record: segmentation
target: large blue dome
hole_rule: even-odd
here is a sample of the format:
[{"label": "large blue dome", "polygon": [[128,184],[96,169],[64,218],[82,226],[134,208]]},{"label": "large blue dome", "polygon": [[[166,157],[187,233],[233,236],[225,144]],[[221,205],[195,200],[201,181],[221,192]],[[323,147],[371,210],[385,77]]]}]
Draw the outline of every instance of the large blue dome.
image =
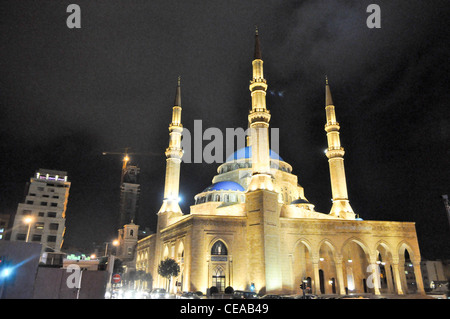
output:
[{"label": "large blue dome", "polygon": [[203,192],[214,191],[226,190],[235,191],[245,191],[245,189],[239,184],[235,182],[231,181],[222,181],[213,184],[203,190]]},{"label": "large blue dome", "polygon": [[[229,162],[241,159],[251,159],[252,155],[252,149],[250,145],[246,147],[238,150],[231,155],[226,159],[226,162]],[[271,159],[279,160],[280,161],[284,161],[277,153],[271,150],[270,150],[269,154]]]}]

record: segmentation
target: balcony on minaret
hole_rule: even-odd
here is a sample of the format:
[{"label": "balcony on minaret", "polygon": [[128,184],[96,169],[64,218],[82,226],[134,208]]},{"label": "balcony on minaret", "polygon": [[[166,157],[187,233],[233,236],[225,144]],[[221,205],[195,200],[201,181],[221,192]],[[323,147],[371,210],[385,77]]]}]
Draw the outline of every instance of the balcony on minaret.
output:
[{"label": "balcony on minaret", "polygon": [[336,147],[332,146],[327,149],[325,153],[328,159],[329,158],[342,157],[345,155],[345,151],[343,147]]}]

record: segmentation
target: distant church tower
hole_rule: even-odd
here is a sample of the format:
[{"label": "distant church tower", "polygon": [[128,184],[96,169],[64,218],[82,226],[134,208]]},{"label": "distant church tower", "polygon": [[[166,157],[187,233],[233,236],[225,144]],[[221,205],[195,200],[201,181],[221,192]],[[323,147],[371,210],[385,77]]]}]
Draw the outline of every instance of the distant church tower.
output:
[{"label": "distant church tower", "polygon": [[328,78],[326,78],[326,104],[325,108],[326,112],[326,121],[325,130],[327,133],[328,148],[326,152],[326,155],[329,160],[330,177],[332,193],[332,207],[330,213],[330,215],[347,219],[355,219],[355,215],[349,203],[344,165],[344,156],[345,152],[343,147],[341,147],[339,132],[340,127],[338,122],[336,120],[335,107],[332,100],[330,88],[328,82]]},{"label": "distant church tower", "polygon": [[138,214],[140,198],[140,187],[139,178],[140,168],[136,166],[130,165],[126,163],[122,172],[122,177],[120,195],[120,210],[119,223],[118,227],[120,228],[132,221],[138,221]]}]

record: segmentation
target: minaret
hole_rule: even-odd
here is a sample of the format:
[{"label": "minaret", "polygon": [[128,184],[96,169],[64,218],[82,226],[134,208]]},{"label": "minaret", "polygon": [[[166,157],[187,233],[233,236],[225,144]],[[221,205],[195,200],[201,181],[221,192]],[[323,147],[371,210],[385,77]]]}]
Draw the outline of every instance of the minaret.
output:
[{"label": "minaret", "polygon": [[182,215],[182,213],[178,203],[179,191],[180,169],[181,160],[183,155],[183,151],[181,147],[181,142],[183,127],[181,123],[181,93],[180,78],[179,76],[176,92],[172,115],[172,121],[169,126],[169,134],[170,136],[169,145],[165,152],[166,158],[166,168],[165,183],[163,204],[158,214],[167,213],[171,213],[171,216]]},{"label": "minaret", "polygon": [[166,158],[166,171],[163,203],[158,213],[155,247],[154,269],[153,278],[155,278],[155,286],[162,287],[164,280],[157,272],[159,263],[162,259],[161,231],[171,224],[175,220],[183,216],[181,209],[178,203],[180,172],[180,166],[183,153],[181,146],[181,140],[183,128],[181,121],[181,94],[180,77],[178,77],[178,81],[172,115],[172,121],[169,126],[169,145],[165,152]]},{"label": "minaret", "polygon": [[249,191],[261,189],[273,190],[272,179],[270,171],[269,123],[271,116],[266,107],[266,100],[267,82],[264,78],[263,67],[263,63],[260,46],[258,31],[256,28],[255,39],[255,44],[254,59],[252,63],[253,69],[253,76],[249,88],[251,94],[252,104],[252,108],[248,115],[248,119],[250,130],[250,144],[252,148],[252,167],[253,175],[249,187]]},{"label": "minaret", "polygon": [[330,213],[330,215],[347,219],[355,219],[355,215],[349,203],[347,189],[344,165],[344,156],[345,152],[343,147],[341,147],[339,133],[340,126],[336,120],[335,107],[332,100],[330,88],[328,82],[328,78],[326,78],[326,104],[325,108],[327,121],[325,126],[325,130],[327,133],[328,149],[326,151],[326,155],[329,160],[330,175],[332,194],[332,207]]},{"label": "minaret", "polygon": [[248,270],[247,275],[248,285],[254,284],[257,292],[264,293],[278,293],[282,288],[282,273],[280,253],[281,248],[280,239],[280,212],[281,206],[278,202],[278,193],[274,192],[270,168],[269,145],[269,128],[270,114],[266,107],[266,96],[267,84],[263,74],[263,64],[260,47],[258,32],[256,30],[255,43],[255,53],[253,63],[253,76],[249,88],[251,92],[252,108],[248,116],[250,131],[250,143],[252,150],[252,175],[245,201],[247,215],[246,222],[248,258]]}]

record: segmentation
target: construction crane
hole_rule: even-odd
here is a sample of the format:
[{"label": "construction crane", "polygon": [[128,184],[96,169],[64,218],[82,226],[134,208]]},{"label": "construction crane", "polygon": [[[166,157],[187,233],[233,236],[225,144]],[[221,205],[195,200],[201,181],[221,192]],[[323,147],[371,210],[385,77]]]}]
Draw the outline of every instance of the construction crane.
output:
[{"label": "construction crane", "polygon": [[122,161],[123,161],[121,177],[121,183],[120,183],[122,186],[124,176],[126,172],[127,165],[130,160],[130,159],[129,155],[136,154],[138,153],[129,153],[128,150],[130,148],[125,148],[125,152],[103,152],[102,155],[122,155],[123,157]]},{"label": "construction crane", "polygon": [[125,152],[102,152],[102,155],[122,155],[123,157],[122,162],[123,160],[121,179],[121,186],[123,183],[123,179],[126,173],[126,169],[129,161],[130,161],[130,155],[138,155],[151,156],[155,156],[162,155],[157,153],[151,152],[140,153],[128,152],[129,148],[127,147],[128,148],[124,148]]},{"label": "construction crane", "polygon": [[443,198],[444,203],[447,213],[448,220],[449,222],[449,227],[450,225],[450,206],[448,198],[448,195],[441,195],[442,200]]}]

